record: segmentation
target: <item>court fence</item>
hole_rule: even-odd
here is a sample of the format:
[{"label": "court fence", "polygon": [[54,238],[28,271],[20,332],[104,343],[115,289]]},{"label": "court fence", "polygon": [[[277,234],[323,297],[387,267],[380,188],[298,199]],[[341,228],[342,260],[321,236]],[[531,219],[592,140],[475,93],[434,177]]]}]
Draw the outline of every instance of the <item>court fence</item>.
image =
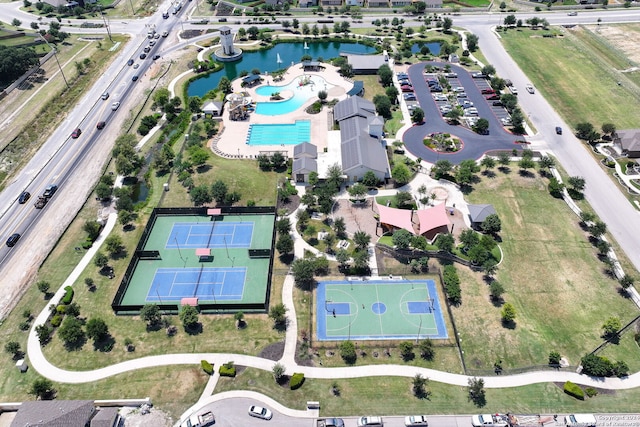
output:
[{"label": "court fence", "polygon": [[[144,250],[158,216],[175,216],[190,215],[207,216],[208,207],[179,207],[163,208],[153,209],[125,273],[112,302],[111,306],[116,315],[137,315],[143,306],[142,304],[122,304],[125,295],[136,268],[141,259],[150,259],[151,252],[158,252]],[[236,312],[241,310],[247,312],[264,312],[268,310],[271,291],[273,267],[273,258],[271,257],[268,270],[265,303],[227,303],[199,304],[198,307],[202,313],[208,314],[221,312]],[[237,207],[229,206],[220,208],[222,215],[257,215],[274,214],[274,222],[276,217],[276,206]],[[169,314],[178,314],[180,307],[180,301],[157,305],[162,312]],[[271,247],[274,248],[276,231],[274,225],[271,238]],[[271,249],[260,249],[259,251],[267,250],[271,253]]]}]

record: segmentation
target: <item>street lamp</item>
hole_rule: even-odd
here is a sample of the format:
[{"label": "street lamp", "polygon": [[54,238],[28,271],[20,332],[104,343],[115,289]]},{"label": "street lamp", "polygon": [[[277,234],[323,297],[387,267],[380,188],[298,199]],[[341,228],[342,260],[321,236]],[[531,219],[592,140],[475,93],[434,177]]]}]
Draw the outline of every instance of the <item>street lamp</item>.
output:
[{"label": "street lamp", "polygon": [[48,42],[45,37],[44,37],[39,33],[38,32],[39,35],[42,39],[47,45],[47,46],[53,50],[54,56],[57,64],[59,68],[60,72],[67,87],[67,88],[71,88],[68,82],[61,66],[58,59],[57,54],[57,49],[54,45],[53,48]]}]

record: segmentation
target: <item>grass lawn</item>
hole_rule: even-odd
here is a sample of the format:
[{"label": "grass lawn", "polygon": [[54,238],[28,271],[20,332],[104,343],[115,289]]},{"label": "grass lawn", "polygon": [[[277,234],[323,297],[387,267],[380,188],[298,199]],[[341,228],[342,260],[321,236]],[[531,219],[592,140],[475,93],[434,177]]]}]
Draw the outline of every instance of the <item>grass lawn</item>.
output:
[{"label": "grass lawn", "polygon": [[[624,325],[638,313],[634,304],[618,295],[617,282],[603,275],[603,265],[596,259],[596,252],[579,226],[577,218],[562,201],[551,197],[546,190],[546,181],[538,176],[527,178],[521,177],[514,168],[509,175],[498,171],[495,179],[482,178],[468,197],[469,203],[492,203],[502,220],[501,242],[504,258],[496,277],[505,288],[504,300],[513,304],[517,312],[515,328],[503,327],[500,320],[500,307],[490,303],[488,286],[482,279],[482,274],[458,267],[462,285],[462,305],[452,309],[460,332],[468,369],[490,369],[495,360],[502,359],[504,368],[546,364],[549,351],[556,350],[573,365],[577,365],[581,357],[600,344],[601,325],[611,314],[610,307],[614,306]],[[615,359],[629,360],[638,358],[638,349],[619,347]]]},{"label": "grass lawn", "polygon": [[[269,372],[246,368],[234,378],[221,378],[216,387],[216,392],[232,390],[250,390],[264,393],[284,405],[299,410],[304,410],[306,401],[312,400],[322,402],[321,416],[356,416],[365,413],[396,415],[405,415],[409,413],[444,414],[459,413],[476,413],[480,410],[467,399],[466,387],[454,386],[429,381],[427,388],[432,394],[428,399],[419,399],[413,396],[411,389],[412,378],[384,377],[371,377],[367,378],[330,380],[307,379],[300,389],[292,391],[286,386],[278,386]],[[579,401],[565,394],[560,387],[553,384],[538,384],[523,387],[504,389],[486,389],[487,405],[481,409],[483,413],[490,413],[508,410],[513,413],[533,414],[540,413],[602,412],[628,412],[630,408],[637,407],[637,401],[640,397],[640,390],[613,392],[602,391],[598,396],[583,401]],[[340,387],[340,397],[335,396],[330,392],[334,381]],[[294,372],[285,372],[288,376]]]},{"label": "grass lawn", "polygon": [[604,122],[614,123],[620,129],[633,128],[639,125],[638,115],[634,113],[640,106],[640,97],[624,85],[619,87],[620,74],[615,70],[620,64],[619,55],[611,53],[604,54],[601,47],[593,39],[585,28],[576,26],[573,30],[565,29],[559,30],[562,36],[553,38],[543,38],[542,34],[547,31],[534,31],[526,29],[512,30],[502,34],[502,40],[506,49],[539,90],[559,112],[567,122],[574,126],[580,122],[592,122],[597,128]]}]

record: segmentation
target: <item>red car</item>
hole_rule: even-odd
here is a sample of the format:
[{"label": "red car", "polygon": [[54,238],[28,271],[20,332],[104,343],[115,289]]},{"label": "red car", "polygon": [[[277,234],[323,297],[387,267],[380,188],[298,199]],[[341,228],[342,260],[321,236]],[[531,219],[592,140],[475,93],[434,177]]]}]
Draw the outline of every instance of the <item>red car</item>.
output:
[{"label": "red car", "polygon": [[500,96],[496,94],[492,94],[494,95],[487,96],[486,99],[489,100],[499,100],[500,98]]},{"label": "red car", "polygon": [[401,91],[404,92],[411,92],[413,91],[413,87],[409,85],[405,85],[401,86]]},{"label": "red car", "polygon": [[98,122],[96,127],[97,127],[98,131],[99,130],[103,129],[106,125],[106,122],[105,121],[102,121]]},{"label": "red car", "polygon": [[71,138],[76,139],[80,136],[82,132],[80,128],[77,128],[72,132],[71,137]]},{"label": "red car", "polygon": [[481,92],[483,94],[494,94],[495,92],[495,90],[491,89],[482,89]]}]

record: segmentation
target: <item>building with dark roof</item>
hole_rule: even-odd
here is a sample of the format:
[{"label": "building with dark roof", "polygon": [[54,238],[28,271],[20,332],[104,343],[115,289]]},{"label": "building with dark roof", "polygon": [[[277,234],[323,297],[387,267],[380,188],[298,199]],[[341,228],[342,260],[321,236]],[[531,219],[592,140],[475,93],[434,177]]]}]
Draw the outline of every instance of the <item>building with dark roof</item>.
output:
[{"label": "building with dark roof", "polygon": [[310,158],[314,159],[317,158],[317,148],[315,145],[308,142],[304,142],[294,146],[293,153],[293,158],[296,159],[305,157],[306,158]]},{"label": "building with dark roof", "polygon": [[377,55],[368,55],[350,54],[344,55],[351,66],[354,74],[376,74],[379,68],[383,65],[389,65],[389,57],[386,51],[384,53]]},{"label": "building with dark roof", "polygon": [[11,427],[87,427],[96,412],[93,400],[43,400],[41,401],[26,401],[21,404],[10,426]]},{"label": "building with dark roof", "polygon": [[618,146],[622,152],[624,154],[631,158],[636,158],[640,157],[640,129],[631,129],[627,130],[622,130],[616,131],[614,138],[614,144]]},{"label": "building with dark roof", "polygon": [[488,216],[494,214],[498,214],[492,204],[479,204],[475,205],[469,204],[468,207],[469,211],[469,215],[472,227],[479,227],[481,223],[485,221]]}]

